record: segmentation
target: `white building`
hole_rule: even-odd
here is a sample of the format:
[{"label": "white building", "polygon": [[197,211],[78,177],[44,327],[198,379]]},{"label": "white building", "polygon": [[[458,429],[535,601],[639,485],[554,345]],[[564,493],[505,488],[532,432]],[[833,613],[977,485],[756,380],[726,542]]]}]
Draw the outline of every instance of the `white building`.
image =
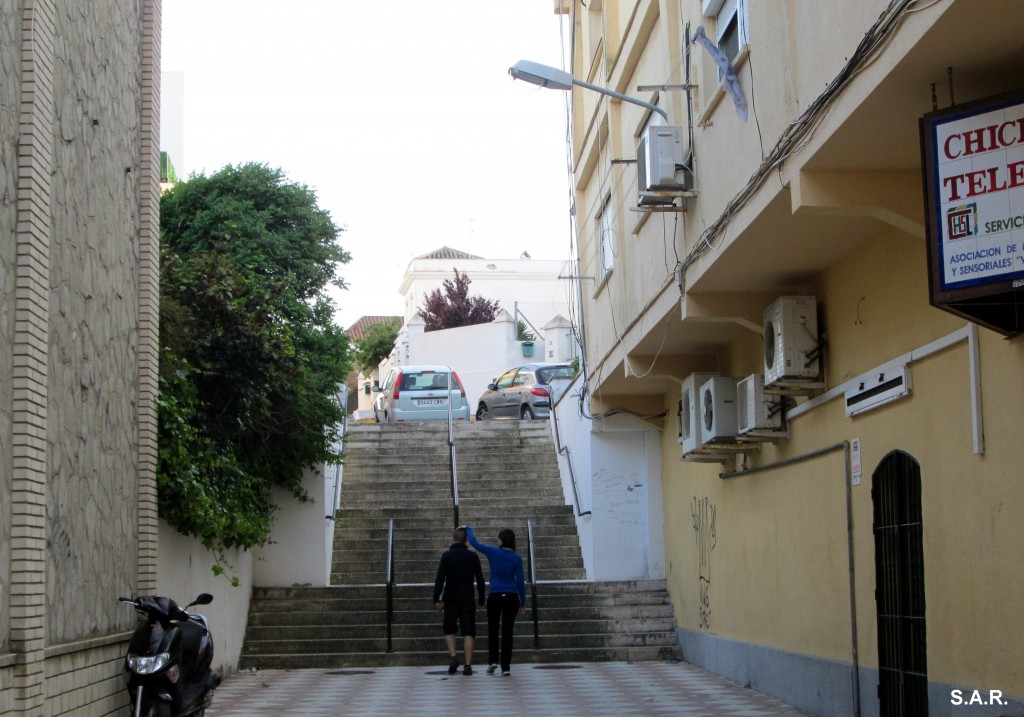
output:
[{"label": "white building", "polygon": [[[451,364],[460,377],[472,407],[490,381],[508,368],[525,360],[544,361],[569,361],[578,354],[572,335],[570,300],[571,283],[559,278],[570,272],[565,262],[557,260],[533,260],[525,252],[519,259],[485,259],[446,246],[411,260],[398,290],[404,296],[405,320],[391,358],[380,365],[381,374],[392,365],[427,364]],[[469,296],[481,296],[500,304],[494,323],[424,333],[424,323],[418,312],[428,294],[443,287],[443,281],[454,279],[456,270],[470,277]],[[517,330],[520,320],[537,339],[530,345],[519,340]]]},{"label": "white building", "polygon": [[454,279],[455,270],[470,276],[470,294],[497,301],[516,320],[524,320],[532,331],[540,337],[543,325],[556,316],[569,317],[571,283],[558,278],[566,273],[561,260],[533,260],[525,252],[517,259],[486,259],[446,246],[410,260],[398,292],[404,296],[405,324],[418,316],[418,308],[424,304],[424,296],[441,287],[444,281]]}]

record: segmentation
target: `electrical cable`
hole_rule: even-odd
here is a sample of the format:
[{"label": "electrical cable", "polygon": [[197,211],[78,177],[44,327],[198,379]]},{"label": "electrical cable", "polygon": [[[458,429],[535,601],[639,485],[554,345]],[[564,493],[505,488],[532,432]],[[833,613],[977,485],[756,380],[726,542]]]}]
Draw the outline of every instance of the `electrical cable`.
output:
[{"label": "electrical cable", "polygon": [[[722,234],[731,219],[761,185],[768,174],[794,154],[805,147],[828,112],[835,98],[859,72],[877,57],[878,51],[886,45],[905,17],[908,9],[920,0],[893,0],[863,36],[854,53],[837,75],[803,113],[787,125],[780,138],[742,189],[728,203],[720,216],[702,232],[701,240],[694,247],[682,263],[684,270],[706,251],[714,248],[714,240]],[[937,3],[933,3],[920,9],[926,9]]]}]

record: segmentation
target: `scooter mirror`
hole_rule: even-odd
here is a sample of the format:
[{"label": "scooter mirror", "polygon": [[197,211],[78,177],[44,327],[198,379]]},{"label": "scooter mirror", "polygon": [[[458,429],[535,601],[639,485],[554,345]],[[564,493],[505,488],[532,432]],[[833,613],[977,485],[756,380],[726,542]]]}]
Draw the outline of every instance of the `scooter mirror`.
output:
[{"label": "scooter mirror", "polygon": [[188,606],[190,607],[193,605],[205,605],[210,604],[213,600],[213,596],[208,593],[202,593]]}]

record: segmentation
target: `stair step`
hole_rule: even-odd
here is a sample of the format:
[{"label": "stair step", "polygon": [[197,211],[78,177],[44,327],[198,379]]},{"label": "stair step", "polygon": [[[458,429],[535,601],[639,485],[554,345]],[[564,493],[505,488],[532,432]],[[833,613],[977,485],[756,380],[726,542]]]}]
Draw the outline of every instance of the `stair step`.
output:
[{"label": "stair step", "polygon": [[[383,612],[377,613],[354,613],[332,617],[320,614],[292,614],[293,621],[262,625],[257,621],[249,626],[247,637],[253,644],[278,640],[343,640],[357,638],[374,638],[386,635],[386,623]],[[635,634],[650,633],[671,633],[674,627],[671,611],[666,616],[664,609],[661,615],[652,617],[592,618],[572,619],[572,615],[562,614],[563,620],[545,619],[538,622],[540,635],[607,635],[615,631]],[[437,638],[440,620],[435,610],[433,615],[420,613],[396,614],[392,627],[394,636],[407,638],[418,637]],[[516,622],[515,635],[532,634],[533,622],[527,615]],[[478,632],[484,632],[484,621],[482,613],[478,625]]]},{"label": "stair step", "polygon": [[[360,425],[351,426],[346,440],[340,507],[335,517],[331,587],[255,587],[240,667],[280,668],[410,665],[445,665],[446,655],[440,633],[440,616],[432,604],[433,583],[439,557],[448,546],[453,518],[447,424]],[[516,621],[516,662],[566,662],[667,659],[680,657],[665,581],[586,582],[573,507],[566,504],[548,424],[512,422],[460,423],[454,427],[459,483],[459,521],[471,524],[482,541],[495,545],[498,531],[508,526],[516,531],[520,555],[527,558],[527,523],[532,523],[538,585],[528,585],[528,602],[537,609],[540,648],[534,648],[532,610]],[[390,520],[393,526],[393,565],[398,583],[392,590],[392,652],[387,652],[386,598],[385,579]],[[486,615],[478,612],[477,652],[487,649]],[[485,580],[489,572],[488,562],[482,559]]]},{"label": "stair step", "polygon": [[[441,644],[437,649],[414,652],[400,652],[388,653],[383,650],[364,653],[342,653],[310,655],[267,654],[259,656],[243,655],[240,660],[240,669],[335,669],[353,667],[417,666],[432,667],[442,672],[447,666],[447,654]],[[513,656],[513,670],[524,669],[523,664],[558,663],[582,663],[598,661],[660,661],[680,658],[678,647],[663,646],[602,648],[580,648],[568,649],[557,647],[533,649],[532,644],[528,647],[517,645]],[[481,655],[480,649],[478,641],[477,653]]]},{"label": "stair step", "polygon": [[[295,654],[314,655],[344,651],[369,652],[386,649],[386,636],[381,629],[379,636],[333,640],[315,636],[310,639],[246,640],[246,654],[255,657],[264,654]],[[669,646],[676,644],[674,631],[650,631],[617,633],[611,632],[588,634],[541,634],[541,644],[548,643],[564,649],[579,648],[603,648]],[[439,621],[432,636],[402,637],[393,633],[392,646],[395,652],[408,652],[427,651],[443,642]],[[478,649],[486,649],[487,638],[478,627]]]}]

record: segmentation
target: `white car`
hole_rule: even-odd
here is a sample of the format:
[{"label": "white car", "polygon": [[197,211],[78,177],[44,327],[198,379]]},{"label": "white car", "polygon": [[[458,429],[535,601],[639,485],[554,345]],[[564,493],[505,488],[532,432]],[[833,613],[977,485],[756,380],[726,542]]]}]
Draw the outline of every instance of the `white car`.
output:
[{"label": "white car", "polygon": [[451,405],[452,420],[466,421],[470,420],[470,409],[463,386],[457,374],[450,366],[434,365],[409,365],[392,367],[380,385],[372,387],[376,395],[373,402],[375,419],[379,423],[391,423],[417,421],[447,420],[449,415],[449,401]]}]

